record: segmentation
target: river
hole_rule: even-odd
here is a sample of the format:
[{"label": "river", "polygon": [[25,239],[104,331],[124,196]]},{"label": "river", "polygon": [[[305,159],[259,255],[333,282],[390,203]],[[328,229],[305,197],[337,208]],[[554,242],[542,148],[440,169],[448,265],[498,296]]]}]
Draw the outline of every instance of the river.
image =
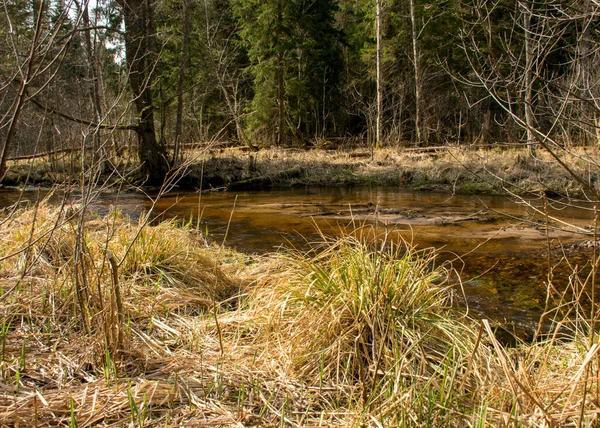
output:
[{"label": "river", "polygon": [[[228,245],[242,252],[263,254],[291,247],[306,249],[322,240],[321,235],[332,236],[351,231],[362,225],[372,225],[381,234],[386,233],[393,239],[402,238],[418,248],[435,247],[440,252],[439,260],[454,260],[453,265],[460,273],[469,308],[475,316],[486,317],[518,330],[532,331],[536,326],[545,301],[545,291],[548,275],[548,246],[554,268],[554,285],[559,289],[566,288],[572,268],[567,263],[559,262],[563,254],[559,247],[592,238],[582,232],[593,225],[593,208],[576,209],[557,201],[551,201],[548,208],[551,228],[546,228],[543,199],[517,200],[500,196],[455,195],[440,193],[407,191],[394,188],[301,188],[248,192],[217,192],[200,194],[196,192],[172,192],[160,197],[154,208],[156,219],[177,217],[199,226],[211,241]],[[154,200],[140,193],[101,193],[94,196],[91,207],[101,213],[107,212],[110,206],[117,206],[124,212],[134,217],[151,208]],[[45,193],[35,190],[1,189],[0,194],[0,207],[8,206],[21,197],[21,203],[37,201]],[[584,266],[589,257],[580,250],[572,255],[571,262]]]}]

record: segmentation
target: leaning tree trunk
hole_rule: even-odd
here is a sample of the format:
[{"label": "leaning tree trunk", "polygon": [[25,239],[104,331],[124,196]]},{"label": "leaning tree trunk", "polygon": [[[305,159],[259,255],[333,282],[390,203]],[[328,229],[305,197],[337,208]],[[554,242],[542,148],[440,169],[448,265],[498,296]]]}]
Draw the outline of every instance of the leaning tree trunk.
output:
[{"label": "leaning tree trunk", "polygon": [[[22,79],[18,83],[18,88],[16,92],[15,97],[10,109],[10,116],[5,137],[0,148],[0,183],[4,178],[7,171],[7,160],[16,132],[20,116],[22,112],[27,96],[27,90],[28,86],[35,77],[34,64],[35,60],[41,33],[43,12],[43,4],[40,0],[39,5],[34,1],[34,9],[37,4],[38,6],[37,10],[34,10],[35,27],[34,36],[31,43],[29,55],[25,64],[18,69]],[[0,125],[5,126],[4,121],[0,121]]]},{"label": "leaning tree trunk", "polygon": [[125,48],[126,58],[129,69],[129,79],[134,98],[134,103],[137,116],[138,156],[142,165],[141,170],[145,178],[145,184],[152,185],[159,185],[163,183],[169,168],[165,147],[157,141],[154,124],[154,113],[152,89],[152,72],[156,59],[155,44],[154,40],[156,33],[152,7],[149,0],[117,0],[123,9],[125,25]]}]

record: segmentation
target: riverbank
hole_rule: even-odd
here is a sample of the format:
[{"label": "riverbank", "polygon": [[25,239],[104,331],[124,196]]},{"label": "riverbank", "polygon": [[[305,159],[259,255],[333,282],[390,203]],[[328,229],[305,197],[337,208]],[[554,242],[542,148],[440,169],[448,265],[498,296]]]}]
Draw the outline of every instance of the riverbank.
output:
[{"label": "riverbank", "polygon": [[[502,193],[508,190],[515,194],[544,193],[553,196],[581,197],[585,193],[583,187],[550,155],[539,149],[533,158],[525,149],[500,147],[479,149],[452,146],[420,149],[384,148],[372,152],[364,148],[329,150],[315,148],[308,150],[284,149],[265,149],[251,153],[242,148],[208,145],[186,151],[183,163],[177,172],[179,187],[185,189],[226,190],[260,189],[271,187],[309,186],[394,186],[418,190],[438,190],[453,193]],[[59,183],[79,181],[81,177],[80,159],[40,159],[9,162],[9,170],[4,181],[5,185],[41,184],[47,186]],[[595,189],[600,187],[599,169],[593,165],[600,154],[596,148],[574,149],[562,155],[562,160]],[[130,160],[114,160],[115,167],[106,169],[104,179],[119,180],[135,168],[135,162]],[[63,156],[78,156],[72,153]]]},{"label": "riverbank", "polygon": [[[44,205],[2,214],[0,226],[1,315],[1,358],[0,421],[9,426],[58,424],[83,427],[103,425],[226,426],[383,426],[592,425],[597,423],[598,353],[597,337],[585,336],[587,315],[581,312],[581,302],[563,302],[560,312],[549,312],[549,317],[570,314],[569,331],[556,324],[560,337],[551,335],[511,347],[500,344],[490,323],[474,320],[452,302],[461,285],[450,264],[434,267],[434,253],[400,245],[395,249],[362,239],[360,233],[323,244],[309,253],[290,253],[251,258],[208,243],[192,225],[169,221],[148,227],[143,218],[133,222],[116,210],[103,217],[81,212],[80,207],[52,207]],[[587,280],[574,276],[574,282],[584,287]]]},{"label": "riverbank", "polygon": [[[545,192],[552,195],[579,196],[583,194],[582,186],[548,154],[539,150],[533,158],[525,149],[506,148],[476,149],[453,147],[417,150],[407,149],[381,149],[373,152],[357,149],[349,151],[331,150],[286,150],[276,149],[262,150],[256,153],[248,153],[234,149],[211,150],[197,153],[184,181],[183,185],[200,183],[202,177],[203,187],[259,188],[269,186],[277,187],[298,186],[378,186],[387,185],[419,190],[437,190],[455,193],[503,193],[506,189],[516,194],[539,193]],[[599,182],[599,170],[589,167],[597,154],[594,149],[573,152],[562,159],[578,174],[587,179],[592,186],[597,187]]]}]

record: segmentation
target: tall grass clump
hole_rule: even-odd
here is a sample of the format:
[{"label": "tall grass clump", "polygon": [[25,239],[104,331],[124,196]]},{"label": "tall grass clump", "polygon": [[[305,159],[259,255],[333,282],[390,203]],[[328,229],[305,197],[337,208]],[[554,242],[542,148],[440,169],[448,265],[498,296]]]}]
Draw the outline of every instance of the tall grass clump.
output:
[{"label": "tall grass clump", "polygon": [[[189,369],[190,356],[180,359],[173,353],[180,348],[183,354],[205,342],[218,343],[211,333],[204,338],[204,331],[213,332],[215,315],[225,312],[230,305],[223,303],[239,292],[239,282],[227,275],[202,237],[170,220],[151,227],[142,219],[134,221],[115,209],[102,217],[77,204],[52,205],[42,202],[30,208],[17,209],[0,218],[0,382],[8,386],[0,392],[0,425],[14,426],[63,425],[93,426],[116,423],[133,416],[133,408],[140,410],[136,417],[168,418],[172,408],[188,405],[190,392],[178,386],[175,364]],[[190,330],[202,320],[202,333]],[[220,355],[219,351],[207,348],[205,353]]]},{"label": "tall grass clump", "polygon": [[382,422],[410,425],[411,420],[430,421],[430,425],[459,423],[462,406],[469,405],[477,395],[481,382],[472,372],[487,349],[478,349],[478,330],[452,302],[457,287],[451,280],[451,269],[448,265],[436,266],[434,250],[418,250],[407,244],[376,245],[354,237],[347,236],[330,244],[312,257],[293,255],[288,261],[290,267],[281,274],[278,285],[269,291],[262,289],[255,305],[271,315],[270,331],[287,350],[291,367],[301,379],[320,389],[332,388],[340,392],[337,399],[361,408],[364,416],[375,410]]},{"label": "tall grass clump", "polygon": [[[96,298],[103,297],[94,295],[111,286],[113,274],[109,258],[115,259],[117,272],[125,293],[131,293],[128,287],[149,286],[144,295],[174,287],[186,290],[207,301],[227,299],[238,290],[238,284],[231,281],[212,258],[212,252],[208,249],[204,240],[191,232],[189,228],[177,226],[174,220],[162,222],[154,226],[145,226],[143,218],[132,220],[118,210],[113,210],[103,217],[88,211],[80,211],[80,207],[69,208],[53,207],[43,202],[38,207],[16,211],[1,231],[3,243],[0,247],[3,255],[0,261],[0,267],[12,273],[16,279],[20,272],[26,277],[36,274],[52,278],[61,278],[59,282],[68,287],[78,280],[83,281],[89,295],[87,303],[94,304]],[[83,278],[76,278],[75,266],[81,264],[78,275]],[[164,285],[160,290],[152,288],[158,283]],[[80,222],[80,216],[86,217]]]},{"label": "tall grass clump", "polygon": [[63,330],[82,333],[83,346],[95,352],[93,364],[105,364],[97,358],[108,348],[114,354],[125,351],[124,334],[132,320],[144,320],[167,316],[174,313],[199,314],[217,310],[221,302],[228,299],[239,291],[239,284],[228,277],[216,263],[205,242],[186,229],[167,221],[154,226],[145,225],[143,219],[134,222],[116,209],[103,217],[74,206],[69,208],[49,205],[43,202],[33,208],[19,210],[5,220],[0,232],[0,270],[4,278],[2,284],[4,316],[10,317],[8,310],[19,313],[20,323],[46,332]]}]

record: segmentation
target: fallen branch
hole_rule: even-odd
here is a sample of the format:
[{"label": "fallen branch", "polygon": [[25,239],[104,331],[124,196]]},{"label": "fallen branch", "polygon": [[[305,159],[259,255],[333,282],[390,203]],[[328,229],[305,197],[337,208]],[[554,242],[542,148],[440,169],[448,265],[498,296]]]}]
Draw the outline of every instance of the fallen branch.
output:
[{"label": "fallen branch", "polygon": [[304,171],[300,168],[293,168],[276,174],[258,177],[255,177],[231,183],[227,186],[227,190],[237,190],[258,189],[270,187],[278,180],[284,178],[293,178],[300,177]]},{"label": "fallen branch", "polygon": [[70,153],[80,151],[83,149],[79,147],[77,148],[65,148],[33,154],[27,155],[7,157],[9,161],[14,161],[29,160],[41,157],[64,153]]}]

